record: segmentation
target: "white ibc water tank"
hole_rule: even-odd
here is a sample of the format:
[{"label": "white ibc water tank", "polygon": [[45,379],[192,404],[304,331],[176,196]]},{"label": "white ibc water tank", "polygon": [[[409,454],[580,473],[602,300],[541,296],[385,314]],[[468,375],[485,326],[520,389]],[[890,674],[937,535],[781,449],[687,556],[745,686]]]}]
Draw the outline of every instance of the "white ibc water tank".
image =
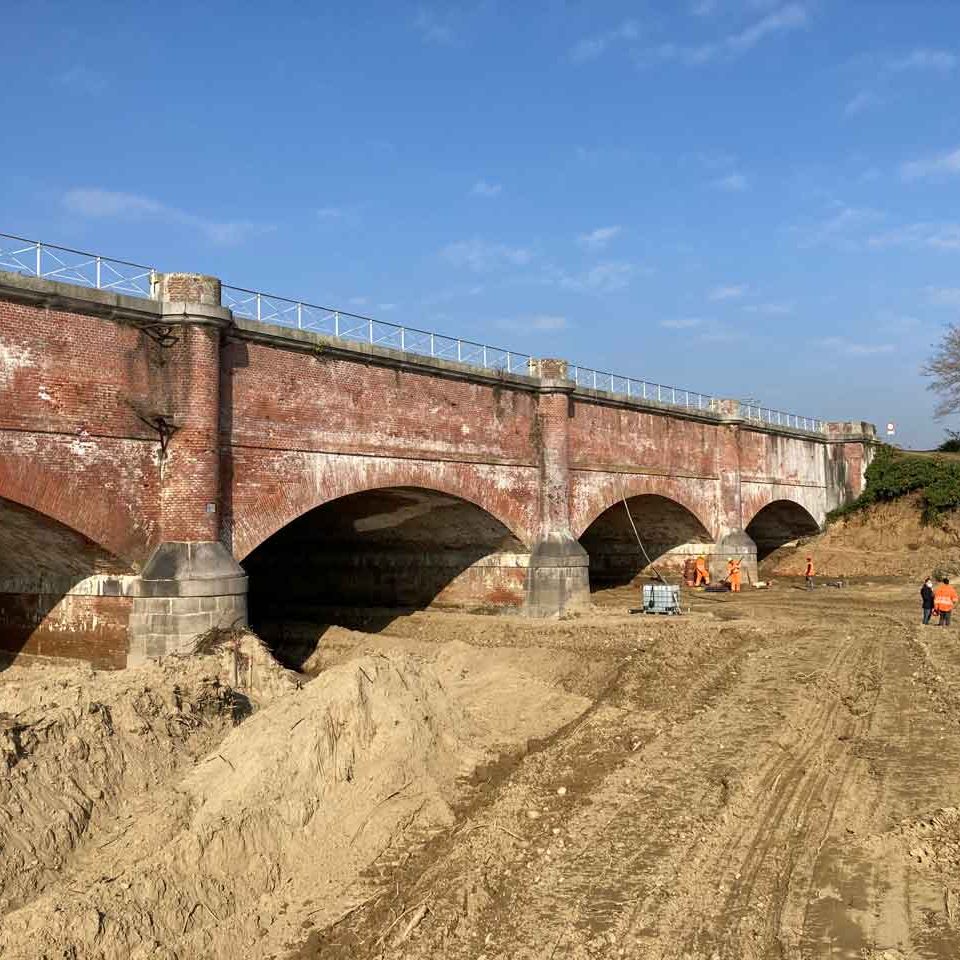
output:
[{"label": "white ibc water tank", "polygon": [[680,586],[660,583],[643,584],[642,591],[642,608],[645,613],[674,614],[680,614]]}]

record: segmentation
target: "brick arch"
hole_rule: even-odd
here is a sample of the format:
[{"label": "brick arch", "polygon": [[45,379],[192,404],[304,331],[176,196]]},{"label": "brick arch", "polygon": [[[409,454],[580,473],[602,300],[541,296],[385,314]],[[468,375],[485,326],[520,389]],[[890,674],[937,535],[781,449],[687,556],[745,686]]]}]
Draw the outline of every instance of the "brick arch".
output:
[{"label": "brick arch", "polygon": [[742,485],[742,521],[744,530],[762,510],[774,503],[782,502],[794,505],[809,515],[819,528],[826,522],[826,500],[824,488],[781,484],[758,484],[746,482]]},{"label": "brick arch", "polygon": [[83,470],[58,470],[39,455],[34,458],[20,458],[0,456],[0,498],[54,521],[127,564],[137,569],[149,552],[154,531],[151,520],[138,511],[139,503],[110,493],[104,486],[104,477],[94,482]]},{"label": "brick arch", "polygon": [[[240,562],[268,538],[299,517],[320,506],[343,497],[384,488],[409,487],[434,491],[464,500],[483,510],[500,522],[522,543],[529,547],[535,534],[538,509],[538,476],[535,468],[345,456],[286,455],[269,466],[232,464],[231,516],[228,522],[228,537],[235,557]],[[275,478],[283,478],[268,485],[257,482],[257,470],[266,470]],[[243,478],[250,470],[249,490]],[[503,471],[511,471],[506,481]]]},{"label": "brick arch", "polygon": [[598,482],[594,474],[587,486],[575,481],[571,506],[571,528],[574,536],[580,538],[592,523],[611,507],[621,502],[623,495],[627,498],[648,495],[659,496],[678,504],[689,512],[713,537],[717,536],[716,525],[713,521],[715,492],[715,484],[711,481],[693,480],[655,476],[608,476]]},{"label": "brick arch", "polygon": [[821,529],[821,525],[811,511],[798,500],[784,497],[773,497],[762,507],[754,512],[744,529],[756,545],[758,558],[762,559],[779,547],[801,537],[814,535]]}]

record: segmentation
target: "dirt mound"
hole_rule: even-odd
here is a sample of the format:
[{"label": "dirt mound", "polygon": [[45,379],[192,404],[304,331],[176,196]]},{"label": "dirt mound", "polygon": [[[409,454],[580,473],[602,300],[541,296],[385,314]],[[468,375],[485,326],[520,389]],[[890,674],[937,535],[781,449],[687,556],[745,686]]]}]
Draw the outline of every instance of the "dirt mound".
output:
[{"label": "dirt mound", "polygon": [[0,955],[12,958],[77,957],[94,958],[255,957],[276,955],[284,945],[302,938],[305,926],[330,923],[360,897],[355,885],[362,871],[402,835],[414,830],[416,837],[451,823],[456,781],[490,756],[481,745],[487,735],[456,702],[430,667],[414,657],[372,655],[332,668],[298,690],[277,699],[232,731],[178,783],[123,810],[100,843],[81,852],[62,876],[29,905],[6,915],[0,933]]},{"label": "dirt mound", "polygon": [[218,666],[208,661],[180,661],[119,673],[95,673],[91,668],[11,669],[0,675],[0,789],[0,911],[7,912],[56,876],[77,844],[115,811],[120,801],[148,792],[191,764],[224,736],[245,704],[218,680]]},{"label": "dirt mound", "polygon": [[960,514],[950,511],[927,525],[921,521],[920,495],[912,495],[893,501],[873,504],[864,510],[831,523],[823,534],[780,548],[762,562],[761,576],[803,575],[807,555],[813,556],[818,576],[834,577],[887,576],[910,576],[918,581],[937,570],[950,574],[960,573]]}]

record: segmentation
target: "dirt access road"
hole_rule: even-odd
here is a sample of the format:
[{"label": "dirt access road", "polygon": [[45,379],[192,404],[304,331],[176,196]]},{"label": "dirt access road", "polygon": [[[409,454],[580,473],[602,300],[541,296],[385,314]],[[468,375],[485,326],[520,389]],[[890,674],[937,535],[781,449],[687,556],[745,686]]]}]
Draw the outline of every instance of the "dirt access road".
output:
[{"label": "dirt access road", "polygon": [[690,617],[656,618],[626,615],[636,590],[618,590],[596,595],[597,610],[587,618],[541,627],[503,627],[503,621],[422,614],[397,623],[372,643],[440,643],[453,632],[473,646],[574,650],[603,675],[591,708],[546,741],[531,743],[527,754],[480,772],[453,826],[422,846],[393,845],[367,873],[369,897],[333,926],[314,931],[288,958],[440,957],[479,960],[610,957],[740,960],[744,958],[958,958],[960,946],[960,624],[949,631],[918,626],[915,588],[882,583],[806,592],[784,579],[773,590],[692,597]]}]

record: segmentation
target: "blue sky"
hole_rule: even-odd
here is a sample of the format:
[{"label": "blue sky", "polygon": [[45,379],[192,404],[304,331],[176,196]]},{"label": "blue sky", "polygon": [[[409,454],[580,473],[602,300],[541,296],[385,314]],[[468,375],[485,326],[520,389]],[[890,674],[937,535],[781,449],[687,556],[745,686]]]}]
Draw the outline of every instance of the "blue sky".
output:
[{"label": "blue sky", "polygon": [[212,272],[228,282],[546,356],[725,396],[750,396],[787,411],[838,419],[895,420],[904,445],[932,446],[950,424],[932,421],[933,398],[918,371],[946,324],[960,319],[960,2],[709,0],[658,2],[291,3],[146,5],[5,0],[0,38],[6,141],[0,156],[0,230],[174,270]]}]

